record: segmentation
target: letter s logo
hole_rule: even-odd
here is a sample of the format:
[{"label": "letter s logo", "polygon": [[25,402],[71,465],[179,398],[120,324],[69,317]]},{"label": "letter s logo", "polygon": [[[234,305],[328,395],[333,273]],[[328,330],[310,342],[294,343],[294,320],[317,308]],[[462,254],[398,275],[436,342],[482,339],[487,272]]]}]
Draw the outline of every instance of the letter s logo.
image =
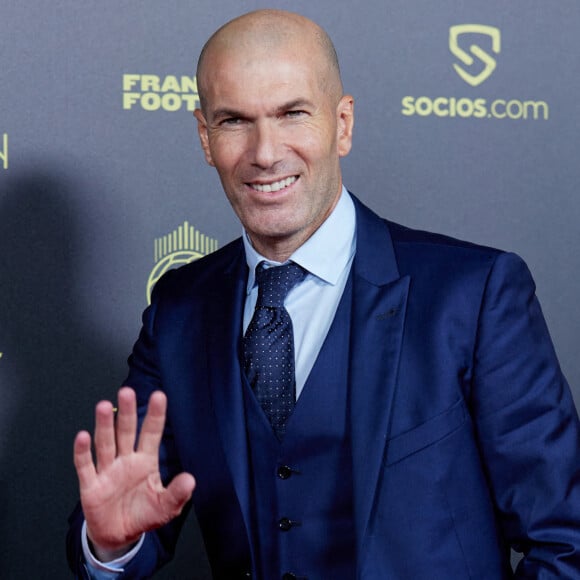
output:
[{"label": "letter s logo", "polygon": [[449,48],[452,54],[456,56],[462,63],[470,67],[475,63],[473,55],[483,62],[485,66],[479,74],[475,75],[470,74],[457,64],[453,65],[456,72],[464,81],[472,86],[477,86],[483,82],[492,74],[496,67],[496,60],[475,43],[469,47],[470,53],[467,52],[459,46],[458,40],[461,35],[468,34],[479,34],[489,36],[492,42],[491,48],[495,54],[499,54],[500,50],[500,29],[486,25],[470,24],[451,26],[449,33]]}]

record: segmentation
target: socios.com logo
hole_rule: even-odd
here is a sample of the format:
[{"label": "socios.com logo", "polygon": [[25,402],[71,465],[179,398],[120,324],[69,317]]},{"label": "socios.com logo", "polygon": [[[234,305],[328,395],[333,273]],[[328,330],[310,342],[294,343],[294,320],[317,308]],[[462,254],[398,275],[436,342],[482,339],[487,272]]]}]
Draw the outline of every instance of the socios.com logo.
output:
[{"label": "socios.com logo", "polygon": [[[475,119],[549,120],[549,107],[547,101],[535,99],[506,98],[502,96],[492,99],[473,94],[472,90],[491,77],[497,66],[496,56],[501,52],[501,33],[499,28],[483,24],[460,24],[449,27],[448,41],[449,51],[459,62],[452,62],[448,70],[454,69],[458,76],[465,83],[459,83],[462,88],[469,84],[468,94],[458,95],[438,95],[404,96],[401,101],[401,114],[407,117],[427,117]],[[450,79],[442,79],[442,86],[453,86]],[[454,74],[455,85],[459,84]]]},{"label": "socios.com logo", "polygon": [[473,74],[456,63],[452,65],[459,76],[467,83],[474,87],[479,85],[485,81],[493,72],[497,65],[495,58],[485,51],[477,44],[471,44],[468,52],[461,47],[460,39],[469,41],[466,37],[488,36],[491,40],[491,49],[495,54],[499,54],[501,49],[501,34],[499,29],[491,26],[475,24],[463,24],[450,27],[449,35],[449,48],[452,54],[458,58],[462,63],[471,69],[478,66],[474,56],[485,66],[478,74]]}]

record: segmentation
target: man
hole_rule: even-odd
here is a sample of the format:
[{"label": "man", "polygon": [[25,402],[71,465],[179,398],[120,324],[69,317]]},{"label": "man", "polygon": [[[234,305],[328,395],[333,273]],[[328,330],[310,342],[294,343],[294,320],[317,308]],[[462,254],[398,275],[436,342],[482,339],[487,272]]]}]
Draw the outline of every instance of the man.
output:
[{"label": "man", "polygon": [[[201,260],[169,273],[158,283],[131,358],[128,386],[119,392],[116,422],[111,402],[97,404],[95,436],[96,467],[91,456],[89,433],[78,434],[74,452],[82,506],[71,518],[68,559],[79,576],[145,578],[169,558],[191,496],[215,578],[418,579],[580,578],[580,430],[569,390],[561,375],[525,264],[515,256],[436,235],[413,231],[380,219],[343,189],[339,159],[350,151],[353,123],[353,97],[343,94],[335,51],[325,32],[307,18],[271,9],[247,14],[225,25],[210,38],[199,59],[197,75],[202,108],[195,113],[206,161],[217,169],[226,194],[244,227],[244,237]],[[275,312],[290,362],[279,366],[277,345],[263,346],[258,319],[261,311]],[[510,546],[525,554],[515,573],[510,570]],[[262,305],[271,289],[282,296],[283,305]],[[283,292],[276,285],[291,272],[293,277]],[[137,412],[142,421],[136,449]],[[287,399],[288,373],[294,393]]]}]

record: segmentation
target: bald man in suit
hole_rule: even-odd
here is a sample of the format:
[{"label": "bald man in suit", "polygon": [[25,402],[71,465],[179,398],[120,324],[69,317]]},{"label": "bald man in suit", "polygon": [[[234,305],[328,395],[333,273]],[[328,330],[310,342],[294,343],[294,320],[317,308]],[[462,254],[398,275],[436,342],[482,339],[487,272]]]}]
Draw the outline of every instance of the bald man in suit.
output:
[{"label": "bald man in suit", "polygon": [[[69,560],[78,577],[147,578],[171,556],[187,508],[193,502],[215,579],[437,579],[580,578],[580,429],[569,389],[560,371],[526,266],[514,255],[441,236],[408,229],[378,217],[344,188],[339,160],[351,150],[354,99],[343,91],[336,54],[328,35],[312,21],[290,12],[263,10],[240,16],[217,31],[202,50],[197,75],[202,108],[195,113],[205,160],[217,169],[226,195],[244,227],[244,236],[205,258],[167,274],[156,287],[131,359],[127,387],[119,392],[116,421],[111,402],[97,404],[95,436],[96,463],[91,456],[91,435],[81,431],[74,443],[82,506],[71,518]],[[282,436],[274,431],[259,402],[244,362],[244,340],[257,302],[259,269],[282,267],[296,263],[305,274],[283,302],[293,326],[296,400]],[[515,571],[510,568],[510,547],[525,554]]]}]

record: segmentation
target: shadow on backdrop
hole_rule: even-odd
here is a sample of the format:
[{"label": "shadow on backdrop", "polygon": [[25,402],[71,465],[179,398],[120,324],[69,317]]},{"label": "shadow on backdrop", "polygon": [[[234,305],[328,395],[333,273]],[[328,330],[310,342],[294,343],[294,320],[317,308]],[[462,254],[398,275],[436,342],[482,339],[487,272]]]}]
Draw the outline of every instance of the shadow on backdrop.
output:
[{"label": "shadow on backdrop", "polygon": [[[72,577],[66,564],[64,544],[68,516],[78,497],[76,477],[72,463],[72,442],[77,429],[92,428],[94,403],[100,399],[113,396],[126,373],[126,353],[113,352],[112,345],[97,342],[89,320],[83,313],[78,273],[83,257],[83,249],[91,240],[81,239],[79,217],[75,213],[75,188],[66,175],[37,169],[25,175],[12,175],[0,198],[0,423],[0,576],[3,580],[28,578],[49,579]],[[203,580],[210,579],[194,517],[189,517],[173,563],[158,574],[157,578]]]}]

